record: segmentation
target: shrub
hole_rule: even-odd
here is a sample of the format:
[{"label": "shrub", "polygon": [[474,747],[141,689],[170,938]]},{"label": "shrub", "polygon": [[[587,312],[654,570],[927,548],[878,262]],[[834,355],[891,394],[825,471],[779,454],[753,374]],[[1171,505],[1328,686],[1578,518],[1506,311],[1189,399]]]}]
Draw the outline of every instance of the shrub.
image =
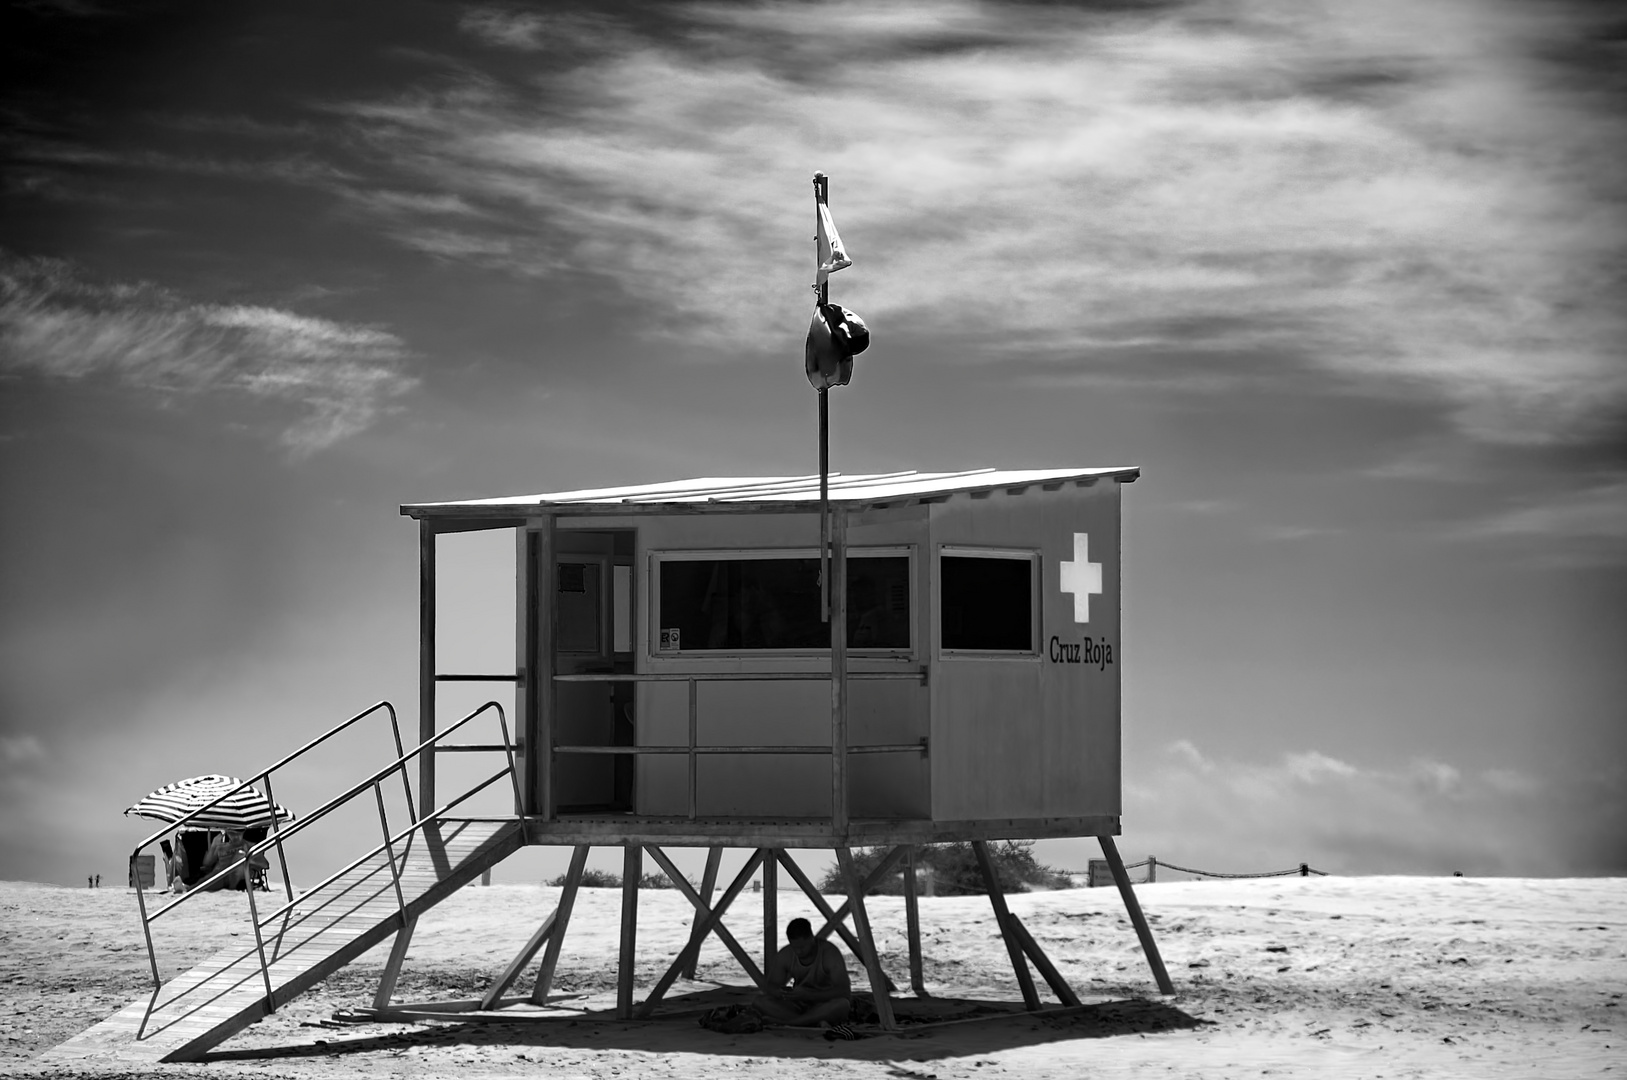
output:
[{"label": "shrub", "polygon": [[[623,882],[619,874],[589,868],[585,870],[580,883],[582,887],[599,888],[619,888]],[[566,882],[566,875],[563,874],[548,882],[549,886],[562,887]]]},{"label": "shrub", "polygon": [[[932,872],[936,892],[941,895],[981,895],[987,892],[971,843],[958,842],[928,846],[918,849],[916,859],[918,869]],[[1003,892],[1020,892],[1035,888],[1067,888],[1070,880],[1055,869],[1038,862],[1032,853],[1033,841],[992,842],[988,845],[989,857]],[[854,868],[861,879],[868,875],[888,853],[886,847],[853,850]],[[902,869],[887,875],[868,890],[868,895],[898,895],[903,893]],[[830,894],[845,894],[846,887],[841,878],[839,864],[833,864],[820,882],[821,891]]]},{"label": "shrub", "polygon": [[[623,883],[622,877],[615,873],[593,869],[585,869],[581,882],[581,887],[598,888],[620,888]],[[648,873],[640,877],[639,884],[640,889],[669,889],[675,887],[664,872]],[[563,887],[567,877],[563,874],[545,883],[554,887]]]}]

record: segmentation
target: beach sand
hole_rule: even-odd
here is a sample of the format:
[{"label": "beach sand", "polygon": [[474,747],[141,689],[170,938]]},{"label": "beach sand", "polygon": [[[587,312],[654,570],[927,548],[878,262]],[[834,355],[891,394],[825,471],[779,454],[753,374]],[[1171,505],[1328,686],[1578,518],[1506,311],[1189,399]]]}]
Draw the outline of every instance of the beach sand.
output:
[{"label": "beach sand", "polygon": [[[583,890],[564,946],[555,991],[572,994],[556,1019],[490,1023],[338,1024],[335,1012],[369,1005],[387,952],[382,947],[216,1049],[205,1062],[137,1073],[75,1065],[73,1075],[338,1077],[342,1076],[789,1077],[949,1078],[954,1077],[1564,1077],[1627,1076],[1627,880],[1288,877],[1221,882],[1169,882],[1138,887],[1178,993],[1159,996],[1115,889],[1083,889],[1012,896],[1010,904],[1089,1007],[1074,1015],[1039,1018],[1016,1014],[842,1043],[792,1028],[725,1036],[698,1027],[693,1010],[747,981],[715,938],[703,951],[698,981],[673,988],[670,1018],[624,1024],[592,1015],[613,1005],[621,894],[613,890]],[[0,1070],[11,1076],[66,1075],[35,1057],[151,990],[151,973],[132,891],[0,883]],[[409,1001],[477,997],[552,908],[559,890],[536,884],[467,888],[422,918],[397,992]],[[1021,999],[985,897],[922,899],[926,986],[933,997],[1015,1002]],[[243,894],[209,894],[165,917],[161,971],[179,972],[222,946],[251,939]],[[638,931],[638,996],[641,1000],[685,941],[692,909],[678,893],[644,891]],[[903,901],[879,896],[867,902],[886,966],[897,983],[908,985]],[[725,921],[750,952],[761,952],[761,897],[746,893]],[[779,922],[814,912],[800,894],[780,893]],[[863,967],[850,957],[855,986],[864,988]]]}]

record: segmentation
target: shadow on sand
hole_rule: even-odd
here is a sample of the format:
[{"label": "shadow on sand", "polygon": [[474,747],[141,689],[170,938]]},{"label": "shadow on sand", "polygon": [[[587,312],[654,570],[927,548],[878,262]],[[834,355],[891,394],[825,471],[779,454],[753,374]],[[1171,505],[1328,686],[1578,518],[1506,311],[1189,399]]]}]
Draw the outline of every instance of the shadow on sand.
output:
[{"label": "shadow on sand", "polygon": [[580,1050],[704,1053],[778,1057],[818,1057],[870,1061],[924,1061],[981,1054],[1057,1042],[1196,1029],[1208,1024],[1163,1001],[1136,998],[1098,1002],[1073,1009],[1030,1014],[1012,1003],[961,999],[894,999],[901,1030],[889,1034],[873,1024],[855,1026],[861,1039],[829,1041],[819,1029],[772,1027],[756,1033],[722,1034],[700,1028],[697,1021],[709,1008],[749,1000],[750,992],[739,987],[721,987],[669,999],[654,1017],[645,1021],[618,1021],[610,1011],[530,1013],[508,1020],[489,1013],[480,1021],[437,1021],[378,1034],[379,1021],[354,1021],[372,1031],[348,1036],[345,1024],[333,1024],[329,1037],[314,1044],[213,1051],[199,1062],[279,1060],[443,1047],[569,1048]]}]

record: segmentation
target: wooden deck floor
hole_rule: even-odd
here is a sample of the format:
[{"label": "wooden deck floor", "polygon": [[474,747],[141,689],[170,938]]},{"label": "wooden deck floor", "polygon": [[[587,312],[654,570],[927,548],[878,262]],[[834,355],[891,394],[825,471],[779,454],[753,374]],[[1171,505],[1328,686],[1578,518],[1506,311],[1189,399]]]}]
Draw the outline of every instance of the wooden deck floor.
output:
[{"label": "wooden deck floor", "polygon": [[[384,854],[363,863],[319,890],[301,895],[291,909],[261,929],[271,989],[270,1001],[255,942],[230,946],[95,1026],[40,1056],[34,1064],[65,1066],[96,1063],[139,1065],[192,1060],[314,985],[393,934],[401,926],[402,902],[411,917],[433,906],[522,845],[522,825],[516,820],[446,821],[415,836],[397,852],[402,864],[400,901]],[[270,893],[260,909],[268,915],[280,906]]]}]

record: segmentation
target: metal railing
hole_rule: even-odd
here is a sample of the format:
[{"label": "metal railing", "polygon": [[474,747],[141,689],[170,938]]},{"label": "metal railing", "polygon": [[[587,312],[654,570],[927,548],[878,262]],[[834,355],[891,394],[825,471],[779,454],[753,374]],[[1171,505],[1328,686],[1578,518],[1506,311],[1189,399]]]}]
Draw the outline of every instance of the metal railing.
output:
[{"label": "metal railing", "polygon": [[[388,702],[380,702],[305,745],[266,770],[140,843],[132,858],[168,832],[201,815],[229,796],[266,779],[276,771],[382,707],[390,712],[398,753],[393,761],[284,829],[278,829],[274,821],[270,837],[241,849],[238,860],[218,870],[149,915],[143,890],[137,880],[138,903],[155,987],[136,1036],[140,1040],[156,1007],[162,986],[150,924],[197,894],[240,873],[248,896],[256,951],[269,1009],[276,1008],[269,967],[281,954],[289,931],[320,913],[339,898],[331,896],[293,918],[295,907],[320,894],[329,885],[381,855],[386,858],[399,917],[406,924],[406,900],[400,884],[405,855],[398,857],[395,846],[508,775],[510,780],[516,818],[521,815],[522,801],[514,754],[504,708],[497,701],[488,701],[409,751],[402,752],[395,712]],[[373,791],[383,842],[295,898],[282,843],[369,790]],[[504,750],[504,767],[422,818],[414,809],[407,765],[422,754],[434,750]],[[251,860],[276,846],[282,864],[286,902],[261,919],[249,872]],[[489,710],[496,712],[502,741],[498,744],[439,746],[443,740]],[[382,785],[394,772],[402,776],[410,825],[396,833],[391,831]],[[281,917],[282,921],[268,960],[264,930]]]},{"label": "metal railing", "polygon": [[[646,745],[555,745],[554,755],[686,755],[688,759],[688,795],[687,816],[691,821],[698,817],[698,761],[702,755],[836,755],[832,744],[794,744],[700,745],[698,739],[699,720],[698,687],[699,682],[737,682],[830,681],[830,672],[695,672],[554,674],[555,683],[682,682],[687,684],[688,744]],[[928,738],[923,736],[915,743],[873,744],[845,747],[847,754],[863,754],[917,752],[925,756],[930,752]],[[906,680],[927,682],[927,668],[917,670],[846,672],[847,680]]]}]

